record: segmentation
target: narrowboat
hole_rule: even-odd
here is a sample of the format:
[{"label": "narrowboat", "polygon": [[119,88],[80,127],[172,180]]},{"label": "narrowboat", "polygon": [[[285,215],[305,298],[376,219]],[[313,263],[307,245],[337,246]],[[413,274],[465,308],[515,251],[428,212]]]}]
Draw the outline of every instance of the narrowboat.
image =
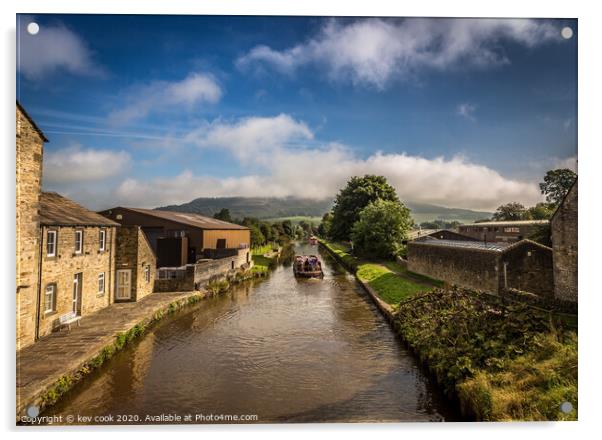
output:
[{"label": "narrowboat", "polygon": [[304,256],[306,255],[296,255],[294,261],[293,265],[293,269],[295,276],[299,277],[310,278],[320,278],[324,276],[322,269],[321,263],[318,257],[314,255]]}]

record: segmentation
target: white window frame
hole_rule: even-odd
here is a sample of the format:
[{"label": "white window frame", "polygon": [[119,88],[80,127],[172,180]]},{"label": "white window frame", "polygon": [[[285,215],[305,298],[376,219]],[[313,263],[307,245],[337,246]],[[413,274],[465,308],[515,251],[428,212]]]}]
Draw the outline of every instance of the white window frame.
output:
[{"label": "white window frame", "polygon": [[144,269],[144,277],[146,282],[149,283],[151,278],[151,276],[150,265],[146,265]]},{"label": "white window frame", "polygon": [[98,276],[98,294],[100,295],[104,295],[105,293],[106,287],[105,278],[105,274],[104,272],[100,272]]},{"label": "white window frame", "polygon": [[[50,313],[55,311],[55,303],[56,289],[56,285],[54,284],[48,284],[45,289],[44,304],[44,313]],[[50,301],[50,308],[48,308],[48,300],[49,296],[51,298]]]},{"label": "white window frame", "polygon": [[[57,231],[55,230],[48,230],[47,233],[46,254],[48,257],[52,257],[56,256],[57,252]],[[49,249],[51,244],[52,244],[52,251],[51,253]],[[52,235],[52,241],[50,238]]]},{"label": "white window frame", "polygon": [[[78,255],[83,253],[84,243],[84,231],[81,229],[76,229],[75,232],[75,254],[79,254]],[[81,237],[79,241],[79,250],[78,247],[78,235],[82,236]]]},{"label": "white window frame", "polygon": [[106,231],[105,229],[101,229],[99,233],[99,249],[102,253],[103,252],[106,250]]}]

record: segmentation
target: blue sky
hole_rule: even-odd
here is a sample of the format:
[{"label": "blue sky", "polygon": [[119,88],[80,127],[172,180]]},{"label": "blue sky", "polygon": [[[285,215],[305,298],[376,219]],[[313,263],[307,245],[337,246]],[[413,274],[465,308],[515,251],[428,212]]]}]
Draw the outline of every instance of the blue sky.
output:
[{"label": "blue sky", "polygon": [[[542,199],[536,185],[548,168],[575,167],[577,144],[577,20],[390,19],[368,18],[61,15],[21,15],[17,17],[17,97],[50,140],[45,149],[44,189],[58,191],[96,210],[116,205],[151,206],[185,202],[200,196],[279,196],[332,197],[350,176],[367,173],[385,174],[403,200],[477,209],[492,209],[504,202],[519,201],[529,205]],[[34,20],[41,28],[37,35],[28,34],[25,27]],[[572,38],[562,38],[561,29],[571,27]]]}]

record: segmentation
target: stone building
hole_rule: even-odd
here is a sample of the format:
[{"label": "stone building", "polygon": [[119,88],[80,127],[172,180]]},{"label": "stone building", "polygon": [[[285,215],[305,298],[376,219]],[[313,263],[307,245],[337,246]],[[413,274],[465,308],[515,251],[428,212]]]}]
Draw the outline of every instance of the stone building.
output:
[{"label": "stone building", "polygon": [[551,219],[552,249],[553,247],[554,269],[555,297],[560,300],[573,302],[577,302],[578,298],[578,207],[578,185],[576,180]]},{"label": "stone building", "polygon": [[41,188],[43,145],[48,140],[17,101],[16,110],[16,306],[16,346],[18,350],[33,343],[36,337],[36,319],[39,267],[39,208]]},{"label": "stone building", "polygon": [[115,277],[116,281],[115,302],[133,301],[137,301],[153,292],[156,274],[156,258],[153,250],[145,235],[139,226],[122,226],[117,230],[116,247],[116,270]]},{"label": "stone building", "polygon": [[523,240],[514,244],[506,243],[486,243],[478,241],[443,240],[431,238],[424,240],[416,240],[408,243],[407,261],[408,270],[456,285],[494,293],[499,293],[507,289],[515,289],[549,297],[553,295],[553,276],[552,249],[529,240]]},{"label": "stone building", "polygon": [[528,238],[537,231],[537,229],[548,224],[548,220],[522,220],[520,221],[496,221],[467,224],[458,226],[458,232],[462,234],[484,242],[516,242]]},{"label": "stone building", "polygon": [[40,198],[40,276],[38,300],[38,336],[46,335],[56,328],[60,315],[72,312],[83,317],[112,304],[114,287],[116,230],[119,224],[83,207],[59,194],[43,192]]}]

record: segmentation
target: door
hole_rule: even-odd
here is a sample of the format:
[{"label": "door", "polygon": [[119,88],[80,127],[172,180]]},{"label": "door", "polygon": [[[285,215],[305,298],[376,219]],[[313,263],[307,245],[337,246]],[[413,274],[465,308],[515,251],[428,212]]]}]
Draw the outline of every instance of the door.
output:
[{"label": "door", "polygon": [[81,303],[83,280],[83,273],[76,273],[74,276],[73,287],[72,310],[77,316],[81,316]]},{"label": "door", "polygon": [[116,271],[116,289],[115,300],[127,300],[131,299],[131,269],[121,269]]}]

